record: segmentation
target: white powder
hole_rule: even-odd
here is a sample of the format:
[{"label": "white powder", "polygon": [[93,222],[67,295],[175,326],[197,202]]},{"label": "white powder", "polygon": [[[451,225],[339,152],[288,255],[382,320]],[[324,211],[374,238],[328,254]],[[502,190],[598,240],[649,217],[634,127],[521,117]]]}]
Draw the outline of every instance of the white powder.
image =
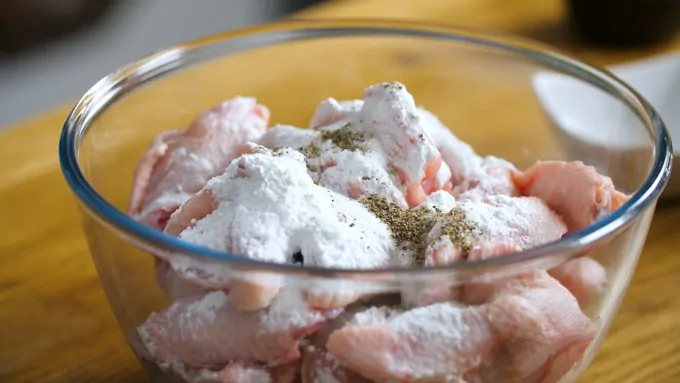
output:
[{"label": "white powder", "polygon": [[400,312],[393,308],[385,306],[378,306],[376,307],[370,307],[356,313],[355,313],[353,317],[347,321],[346,326],[362,325],[366,325],[381,324],[387,323],[390,318]]},{"label": "white powder", "polygon": [[341,101],[339,102],[333,98],[328,98],[320,103],[315,112],[310,122],[309,127],[314,128],[324,126],[351,119],[356,113],[360,111],[363,105],[363,100],[355,100]]},{"label": "white powder", "polygon": [[241,312],[232,307],[226,294],[221,291],[209,293],[202,297],[178,300],[161,313],[153,314],[139,327],[139,334],[147,350],[161,362],[182,361],[188,365],[219,366],[230,361],[259,361],[265,363],[272,362],[299,349],[298,339],[305,334],[312,332],[325,321],[340,314],[341,310],[312,311],[304,301],[299,290],[285,287],[268,308],[255,311]]},{"label": "white powder", "polygon": [[281,148],[285,148],[285,147],[297,149],[309,144],[317,134],[315,131],[308,129],[302,129],[287,125],[276,125],[268,130],[262,137],[258,143],[261,145],[270,149]]},{"label": "white powder", "polygon": [[422,107],[419,107],[417,111],[420,118],[422,128],[431,139],[435,142],[444,162],[449,166],[452,176],[452,182],[456,185],[466,179],[479,172],[482,166],[483,161],[481,157],[477,155],[470,145],[458,139],[447,127],[442,124],[436,116]]},{"label": "white powder", "polygon": [[456,200],[450,193],[443,190],[439,190],[426,197],[425,201],[419,206],[421,206],[426,208],[432,212],[438,212],[447,213],[453,209],[456,205]]},{"label": "white powder", "polygon": [[[374,137],[365,140],[362,144],[366,151],[364,152],[357,150],[353,151],[340,149],[328,141],[317,144],[320,149],[320,156],[316,158],[308,158],[308,162],[317,169],[323,169],[318,179],[318,184],[337,192],[355,199],[373,194],[379,194],[384,196],[390,201],[403,207],[407,207],[404,195],[403,185],[397,175],[390,171],[387,156],[380,144]],[[336,164],[330,167],[325,164]]]},{"label": "white powder", "polygon": [[395,247],[388,228],[360,203],[320,186],[315,185],[307,173],[304,157],[295,150],[285,150],[275,155],[270,152],[245,155],[234,160],[225,173],[210,180],[206,186],[219,203],[216,210],[180,234],[180,238],[192,243],[223,251],[230,251],[257,260],[282,263],[291,262],[293,253],[302,252],[305,265],[346,268],[378,268],[388,266]]},{"label": "white powder", "polygon": [[319,321],[326,317],[331,318],[339,315],[342,311],[341,309],[329,310],[322,314],[321,312],[311,311],[307,303],[298,289],[290,287],[282,289],[272,303],[263,313],[261,321],[261,326],[262,330],[268,332],[285,331],[291,328],[299,328],[304,327],[315,321]]},{"label": "white powder", "polygon": [[426,134],[412,96],[407,91],[403,84],[394,82],[373,85],[367,88],[364,93],[364,105],[358,116],[360,126],[367,132],[372,132],[378,137],[389,156],[393,166],[403,172],[408,182],[419,182],[424,178],[426,165],[440,156],[430,136]]},{"label": "white powder", "polygon": [[[404,357],[417,378],[424,378],[434,376],[448,375],[448,379],[455,379],[466,372],[457,370],[462,367],[473,369],[469,364],[471,360],[477,360],[477,364],[481,363],[480,359],[475,356],[479,344],[490,344],[489,339],[493,334],[476,308],[462,308],[454,303],[438,303],[429,306],[413,309],[394,317],[388,322],[388,326],[402,336],[405,341],[403,348]],[[466,358],[467,362],[460,362]]]},{"label": "white powder", "polygon": [[390,201],[403,207],[407,206],[404,196],[404,186],[398,176],[392,171],[386,154],[380,142],[375,137],[367,137],[359,144],[362,150],[347,150],[339,148],[333,142],[321,139],[321,133],[325,131],[336,131],[342,127],[358,132],[354,125],[349,126],[342,123],[323,127],[316,131],[285,126],[276,126],[264,135],[260,143],[270,149],[287,147],[302,151],[307,155],[306,160],[309,175],[318,185],[354,199],[373,194],[383,195]]},{"label": "white powder", "polygon": [[389,327],[398,332],[408,337],[414,342],[422,342],[426,344],[433,343],[440,343],[442,338],[450,341],[459,342],[462,338],[462,333],[466,332],[467,326],[462,319],[462,310],[458,305],[447,303],[439,303],[428,306],[415,308],[402,313],[391,318],[388,322]]},{"label": "white powder", "polygon": [[[371,308],[357,314],[346,326],[365,326],[366,337],[370,338],[375,325],[383,325],[395,332],[401,338],[396,349],[386,344],[380,344],[371,352],[384,353],[385,360],[392,360],[394,364],[385,367],[403,373],[407,371],[416,380],[445,376],[448,381],[455,381],[468,371],[477,368],[482,361],[478,354],[480,350],[488,349],[494,340],[494,334],[490,327],[483,311],[476,307],[462,307],[455,303],[445,302],[403,311],[398,311],[387,308]],[[334,357],[341,361],[354,358],[350,351],[346,354],[344,349],[334,350]]]},{"label": "white powder", "polygon": [[218,372],[212,370],[206,369],[196,369],[186,366],[182,363],[178,362],[170,362],[168,365],[169,368],[183,379],[188,383],[215,383],[220,381],[219,379]]},{"label": "white powder", "polygon": [[540,199],[533,197],[512,197],[503,195],[487,196],[484,202],[470,200],[463,202],[460,206],[466,213],[468,219],[475,223],[481,233],[481,237],[491,242],[505,242],[509,241],[523,248],[534,247],[560,238],[566,231],[566,226],[561,218],[554,212]]},{"label": "white powder", "polygon": [[[188,383],[215,383],[234,382],[234,379],[237,379],[238,383],[272,383],[272,377],[270,373],[265,367],[259,366],[246,366],[238,363],[227,365],[223,371],[216,371],[208,369],[198,369],[189,367],[177,362],[169,363],[170,368]],[[228,376],[224,377],[225,373]]]},{"label": "white powder", "polygon": [[509,162],[499,158],[491,156],[486,156],[482,161],[479,167],[471,170],[466,176],[466,178],[453,189],[452,194],[459,200],[471,200],[482,201],[488,196],[496,195],[519,196],[520,194],[516,186],[512,177],[512,172],[516,171],[514,165]]},{"label": "white powder", "polygon": [[[439,157],[436,147],[423,127],[412,97],[403,85],[398,83],[384,83],[368,87],[364,93],[366,101],[354,100],[339,102],[333,99],[326,99],[317,109],[311,124],[317,132],[286,126],[277,126],[265,134],[260,143],[268,148],[288,147],[297,149],[304,153],[312,179],[320,185],[355,199],[372,194],[381,194],[394,203],[406,208],[405,192],[408,184],[420,182],[424,177],[425,167]],[[321,133],[335,131],[341,128],[364,135],[359,150],[348,150],[337,147],[333,142],[321,140]],[[436,186],[441,187],[451,178],[451,172],[446,164],[436,173]],[[395,171],[401,172],[402,179]]]},{"label": "white powder", "polygon": [[[189,242],[263,261],[289,263],[294,253],[302,253],[305,265],[325,267],[371,269],[407,264],[408,254],[397,249],[388,227],[354,199],[376,193],[405,208],[406,185],[394,171],[399,170],[408,182],[421,182],[427,165],[441,155],[447,165],[436,176],[440,186],[450,179],[458,184],[452,194],[442,190],[429,194],[422,206],[434,212],[448,212],[455,207],[461,207],[478,229],[482,240],[509,241],[526,248],[557,239],[567,230],[562,220],[539,199],[531,197],[514,197],[514,186],[508,175],[514,168],[509,162],[493,157],[481,158],[466,144],[457,139],[436,117],[422,108],[417,109],[412,97],[400,83],[383,83],[366,88],[364,100],[337,101],[327,98],[317,109],[310,124],[315,130],[279,125],[269,130],[259,142],[262,146],[250,145],[254,153],[241,156],[231,163],[225,173],[210,180],[203,189],[217,200],[217,208],[204,218],[197,220],[178,237]],[[227,294],[222,291],[208,293],[202,299],[177,301],[150,323],[169,323],[168,328],[154,329],[141,326],[138,331],[152,355],[159,350],[152,337],[171,335],[192,345],[203,342],[200,351],[226,358],[270,360],[278,357],[277,351],[297,350],[296,333],[341,314],[342,310],[312,311],[298,288],[284,287],[267,308],[252,312],[239,312],[230,306]],[[474,369],[474,352],[488,345],[493,334],[482,311],[476,307],[464,308],[452,301],[405,310],[386,307],[371,307],[351,315],[345,326],[384,325],[395,331],[402,339],[399,350],[375,350],[395,353],[395,360],[403,361],[416,379],[438,376],[447,381],[462,382],[463,368]],[[228,280],[229,267],[175,256],[171,264],[186,276],[218,282]],[[364,134],[356,150],[344,149],[321,137],[323,133],[345,128]],[[317,367],[316,383],[337,382],[336,369],[342,367],[333,355],[325,354],[327,365]],[[178,186],[148,205],[146,212],[162,206],[183,203],[190,196]],[[199,172],[214,171],[214,164],[201,156],[179,150],[178,156]],[[411,287],[401,295],[403,303],[418,302],[427,285]],[[443,223],[438,221],[427,238],[433,248],[447,244],[440,240]],[[194,383],[218,377],[218,373],[208,370],[197,370],[190,374]],[[349,285],[338,285],[338,293],[349,294],[360,291]],[[205,122],[218,123],[211,114],[205,114]],[[322,350],[305,343],[306,352]],[[326,287],[320,286],[312,292],[325,293]]]}]

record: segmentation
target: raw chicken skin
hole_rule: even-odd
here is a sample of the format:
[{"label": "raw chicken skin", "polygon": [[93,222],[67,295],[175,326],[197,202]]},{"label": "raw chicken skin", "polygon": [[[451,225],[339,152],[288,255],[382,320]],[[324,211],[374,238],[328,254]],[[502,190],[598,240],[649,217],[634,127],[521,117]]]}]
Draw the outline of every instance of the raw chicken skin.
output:
[{"label": "raw chicken skin", "polygon": [[[316,130],[300,129],[284,125],[275,126],[262,137],[260,144],[271,149],[285,147],[290,147],[298,150],[312,143],[319,148],[318,153],[308,155],[307,161],[319,178],[318,184],[354,199],[377,193],[385,195],[389,200],[405,207],[413,207],[421,204],[427,195],[438,190],[451,190],[451,173],[428,134],[424,130],[412,97],[403,85],[396,83],[382,83],[367,88],[364,93],[364,100],[337,101],[331,98],[322,102],[315,112],[310,125]],[[345,149],[341,150],[316,137],[322,132],[331,132],[343,129],[365,136],[365,153],[357,154]],[[399,180],[392,179],[391,173],[397,173]],[[345,181],[338,184],[340,178]]]},{"label": "raw chicken skin", "polygon": [[[229,274],[220,275],[209,271],[218,269],[217,263],[193,257],[189,260],[170,256],[163,260],[158,260],[156,268],[157,279],[168,295],[176,299],[190,296],[198,291],[207,290],[219,290],[230,291],[230,305],[242,311],[251,311],[266,307],[277,294],[280,287],[261,283],[256,283],[242,279],[232,279]],[[165,229],[166,233],[177,237],[184,230],[214,211],[218,203],[209,190],[202,190],[184,203],[170,218]],[[177,269],[172,269],[172,265],[176,265]]]},{"label": "raw chicken skin", "polygon": [[343,367],[333,356],[328,353],[325,346],[329,336],[332,332],[344,326],[358,312],[365,310],[367,307],[360,304],[354,304],[347,307],[343,313],[331,321],[327,322],[321,330],[314,334],[309,339],[309,344],[302,347],[302,362],[301,375],[302,383],[370,383],[371,381],[349,369]]},{"label": "raw chicken skin", "polygon": [[239,363],[232,363],[218,373],[219,381],[215,383],[293,383],[297,375],[298,364],[289,364],[267,369],[260,367],[245,366]]},{"label": "raw chicken skin", "polygon": [[430,192],[435,191],[438,180],[438,173],[443,164],[442,158],[433,141],[426,133],[420,118],[412,96],[408,93],[403,85],[398,83],[382,83],[368,87],[364,92],[364,105],[359,114],[359,124],[363,126],[366,131],[374,133],[380,140],[388,154],[390,163],[406,186],[406,201],[410,207],[419,206]]},{"label": "raw chicken skin", "polygon": [[[558,240],[564,235],[582,229],[617,209],[630,197],[614,189],[612,180],[580,162],[540,161],[523,173],[502,158],[479,156],[471,146],[457,138],[435,115],[417,105],[402,83],[379,83],[364,89],[363,100],[338,101],[330,97],[319,104],[307,129],[278,125],[268,130],[269,110],[252,98],[236,97],[203,112],[185,131],[169,131],[159,136],[139,161],[130,201],[129,214],[142,223],[196,245],[275,263],[302,263],[305,266],[377,269],[410,265],[414,255],[422,266],[422,253],[398,247],[391,230],[397,230],[363,204],[364,197],[376,194],[407,210],[422,205],[435,214],[437,222],[423,220],[429,232],[425,243],[414,243],[421,252],[424,246],[424,267],[446,266],[456,262],[472,262],[502,256]],[[164,311],[153,313],[138,329],[143,346],[136,346],[140,356],[172,370],[189,383],[368,383],[375,382],[556,383],[581,360],[595,334],[596,325],[582,311],[603,294],[608,279],[604,266],[587,255],[572,259],[548,271],[535,270],[511,277],[488,278],[461,285],[461,281],[428,280],[397,287],[362,287],[349,279],[347,285],[288,287],[277,274],[251,271],[243,274],[226,263],[200,257],[164,253],[156,255],[156,280],[173,303]],[[378,302],[388,296],[391,303]]]},{"label": "raw chicken skin", "polygon": [[[136,215],[138,220],[147,225],[161,230],[165,225],[167,219],[181,204],[187,196],[183,193],[178,193],[154,202],[154,200],[147,196],[149,189],[156,189],[149,186],[156,166],[159,161],[164,158],[168,152],[170,144],[181,139],[184,133],[183,131],[170,131],[159,134],[155,139],[151,146],[147,151],[140,159],[136,167],[132,192],[128,209],[128,213],[132,215]],[[160,190],[154,193],[156,198],[160,197],[164,190]],[[146,210],[143,214],[142,210]]]},{"label": "raw chicken skin", "polygon": [[468,144],[461,141],[435,115],[420,106],[418,112],[423,128],[428,136],[435,142],[444,162],[450,170],[450,180],[453,187],[452,194],[459,200],[473,199],[477,201],[483,200],[485,196],[498,195],[519,196],[519,192],[511,175],[518,170],[509,162],[493,156],[481,157]]},{"label": "raw chicken skin", "polygon": [[194,367],[221,368],[234,360],[245,363],[262,363],[272,366],[283,364],[296,360],[300,357],[298,346],[299,340],[319,329],[326,320],[338,314],[338,311],[311,311],[296,291],[286,291],[279,294],[270,307],[259,311],[243,313],[236,310],[230,305],[228,296],[221,290],[200,296],[178,300],[167,309],[159,313],[152,314],[139,328],[140,337],[151,356],[159,362],[179,362]]},{"label": "raw chicken skin", "polygon": [[[560,239],[567,229],[562,219],[541,200],[534,197],[511,197],[503,195],[487,196],[483,202],[468,200],[455,206],[465,211],[468,220],[475,224],[478,234],[475,245],[471,251],[478,253],[474,257],[499,255],[493,247],[515,246],[519,249],[525,249],[537,246]],[[456,220],[455,216],[447,215],[444,220],[434,226],[428,237],[429,246],[425,254],[425,266],[441,266],[466,259],[467,254],[458,246],[451,242],[448,236],[442,235],[441,229],[451,220]]]},{"label": "raw chicken skin", "polygon": [[[189,242],[206,245],[220,251],[228,251],[248,258],[265,261],[287,262],[297,250],[303,252],[307,264],[328,267],[327,261],[344,268],[343,262],[361,263],[367,260],[384,264],[403,258],[394,255],[394,242],[387,227],[363,205],[358,202],[323,189],[313,183],[307,172],[302,154],[291,149],[280,153],[260,147],[254,153],[241,156],[230,165],[225,173],[212,179],[204,189],[191,198],[174,213],[167,224],[166,233],[185,239],[187,235],[192,236]],[[183,277],[211,289],[229,289],[231,305],[240,310],[256,310],[267,306],[281,286],[260,282],[263,278],[235,277],[229,268],[211,260],[177,254],[166,254],[166,259],[177,273]],[[330,309],[344,306],[373,291],[359,290],[352,292],[351,286],[339,292],[321,288],[305,292],[306,299],[316,308]],[[277,222],[285,222],[285,229],[277,230],[263,228],[261,223],[277,214],[282,217]],[[273,193],[269,175],[277,179],[278,187],[286,193]],[[336,237],[344,232],[345,240],[328,241],[332,234]],[[217,199],[213,188],[228,190]],[[221,218],[219,214],[234,214],[233,218]],[[253,199],[254,194],[262,197],[257,200]],[[328,206],[338,210],[330,211]]]},{"label": "raw chicken skin", "polygon": [[628,196],[616,190],[610,178],[599,174],[593,167],[585,165],[581,162],[541,161],[525,172],[515,174],[515,180],[523,195],[534,196],[542,199],[553,209],[564,218],[570,232],[578,231],[588,226],[603,216],[616,210],[628,200]]},{"label": "raw chicken skin", "polygon": [[[237,97],[226,101],[204,112],[184,131],[171,131],[159,135],[150,148],[142,157],[137,166],[129,208],[129,213],[142,223],[160,230],[164,229],[173,212],[192,196],[200,190],[210,178],[223,172],[245,142],[256,140],[265,133],[270,114],[268,109],[251,98]],[[171,299],[183,298],[199,292],[203,289],[178,276],[163,260],[156,259],[156,279],[158,284]]]},{"label": "raw chicken skin", "polygon": [[598,262],[590,257],[584,256],[570,260],[563,264],[548,271],[550,274],[567,288],[576,298],[582,306],[591,302],[603,292],[606,282],[607,277],[605,268]]},{"label": "raw chicken skin", "polygon": [[317,108],[309,124],[310,128],[314,129],[335,124],[339,122],[347,122],[353,120],[363,106],[363,100],[355,100],[341,101],[339,102],[333,98],[328,98],[322,102]]},{"label": "raw chicken skin", "polygon": [[451,180],[454,186],[460,184],[481,168],[482,158],[475,153],[471,146],[457,138],[435,115],[420,106],[417,111],[420,117],[423,129],[436,145],[445,163],[449,166],[451,173]]},{"label": "raw chicken skin", "polygon": [[332,333],[326,346],[330,352],[342,365],[378,382],[395,381],[444,381],[448,378],[463,379],[467,373],[481,367],[483,363],[491,357],[494,345],[493,333],[488,321],[483,312],[475,308],[462,308],[450,303],[440,303],[433,305],[415,309],[389,317],[374,318],[361,324],[347,326]]},{"label": "raw chicken skin", "polygon": [[[343,129],[365,137],[365,133],[355,128],[356,125],[343,125],[343,127],[322,127],[317,130],[302,129],[284,125],[277,125],[267,131],[260,141],[261,145],[273,150],[283,147],[289,147],[306,152],[306,160],[310,174],[318,185],[356,200],[372,194],[380,194],[402,207],[407,207],[402,185],[390,175],[388,162],[378,139],[366,137],[361,146],[366,150],[362,152],[347,150],[338,147],[330,141],[324,141],[321,137],[321,133],[336,131]],[[308,146],[313,146],[319,149],[314,153],[309,153]]]},{"label": "raw chicken skin", "polygon": [[238,97],[222,103],[203,113],[184,131],[172,131],[159,135],[137,166],[133,190],[128,211],[143,223],[161,230],[170,214],[189,197],[200,190],[210,178],[223,172],[245,142],[256,140],[265,133],[269,117],[269,109],[256,103],[255,99]]},{"label": "raw chicken skin", "polygon": [[490,306],[489,317],[492,319],[494,330],[506,345],[504,358],[495,362],[494,366],[507,366],[505,371],[490,369],[480,372],[481,381],[488,382],[555,383],[572,368],[574,364],[579,362],[585,350],[594,337],[595,327],[591,321],[580,309],[578,303],[571,293],[556,280],[543,271],[537,271],[508,279],[506,283],[496,282],[482,290],[487,295],[481,294],[477,296],[478,300],[489,302],[479,307]]},{"label": "raw chicken skin", "polygon": [[[583,256],[568,261],[548,271],[550,275],[558,281],[572,293],[582,307],[583,307],[592,301],[603,292],[606,281],[606,270],[600,263],[589,257]],[[471,261],[487,259],[515,252],[521,251],[520,247],[508,242],[482,242],[471,251],[467,259]],[[471,289],[467,287],[468,291]]]},{"label": "raw chicken skin", "polygon": [[472,249],[468,255],[467,260],[472,261],[483,260],[516,252],[521,251],[521,247],[509,241],[489,242],[491,241],[482,241]]},{"label": "raw chicken skin", "polygon": [[468,174],[466,178],[453,189],[452,194],[460,201],[469,200],[482,201],[487,197],[497,195],[502,195],[514,197],[520,196],[519,190],[515,184],[512,175],[517,169],[510,163],[504,160],[490,156],[483,159],[479,168]]},{"label": "raw chicken skin", "polygon": [[294,383],[299,371],[299,363],[295,362],[269,368],[264,366],[255,364],[247,365],[240,362],[232,362],[220,370],[200,369],[186,368],[176,364],[172,365],[173,371],[189,383]]},{"label": "raw chicken skin", "polygon": [[491,285],[484,292],[488,302],[479,306],[461,307],[453,303],[438,303],[367,323],[346,326],[332,333],[326,347],[341,364],[377,381],[459,381],[484,383],[507,382],[548,382],[542,379],[548,376],[560,376],[580,360],[583,351],[593,337],[594,329],[590,320],[581,312],[577,302],[566,289],[545,272],[535,272],[502,284]]}]

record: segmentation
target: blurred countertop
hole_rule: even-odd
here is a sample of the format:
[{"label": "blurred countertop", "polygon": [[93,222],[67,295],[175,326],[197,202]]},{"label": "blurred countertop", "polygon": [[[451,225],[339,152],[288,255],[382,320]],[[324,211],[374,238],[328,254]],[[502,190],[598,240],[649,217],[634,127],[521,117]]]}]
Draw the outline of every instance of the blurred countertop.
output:
[{"label": "blurred countertop", "polygon": [[0,127],[6,126],[81,95],[100,78],[123,64],[144,56],[159,48],[206,35],[268,21],[288,10],[288,3],[275,0],[202,0],[198,2],[182,0],[126,0],[115,6],[93,25],[46,44],[41,44],[15,57],[10,57],[0,60]]}]

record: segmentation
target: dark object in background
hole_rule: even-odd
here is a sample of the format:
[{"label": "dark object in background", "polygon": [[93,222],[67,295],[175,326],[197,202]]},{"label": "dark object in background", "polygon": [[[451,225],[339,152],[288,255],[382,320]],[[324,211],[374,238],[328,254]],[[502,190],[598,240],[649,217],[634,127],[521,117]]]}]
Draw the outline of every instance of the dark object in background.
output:
[{"label": "dark object in background", "polygon": [[110,6],[122,0],[0,0],[0,53],[7,54],[16,53],[24,49],[52,38],[58,37],[94,23],[105,13]]},{"label": "dark object in background", "polygon": [[585,40],[592,43],[616,47],[636,46],[653,44],[662,42],[671,38],[680,30],[680,0],[567,0],[571,22],[580,36]]},{"label": "dark object in background", "polygon": [[281,3],[284,8],[283,10],[285,13],[292,12],[326,1],[327,0],[288,0],[286,1],[281,1]]}]

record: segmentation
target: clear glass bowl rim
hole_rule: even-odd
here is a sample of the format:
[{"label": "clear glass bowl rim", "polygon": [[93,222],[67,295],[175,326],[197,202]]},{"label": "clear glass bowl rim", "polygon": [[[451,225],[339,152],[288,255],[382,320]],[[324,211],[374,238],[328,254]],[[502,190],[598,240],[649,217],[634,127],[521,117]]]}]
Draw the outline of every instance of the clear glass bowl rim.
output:
[{"label": "clear glass bowl rim", "polygon": [[[447,24],[375,19],[306,19],[282,21],[222,33],[177,45],[148,56],[125,66],[101,79],[77,102],[64,123],[59,142],[59,159],[63,175],[80,204],[103,223],[113,228],[128,240],[144,248],[155,251],[177,252],[222,261],[235,267],[268,272],[340,277],[346,275],[382,277],[392,277],[396,274],[419,276],[424,274],[497,269],[540,260],[556,254],[562,254],[591,245],[619,231],[656,201],[668,181],[672,162],[672,144],[663,122],[651,105],[633,89],[609,72],[573,59],[542,43],[479,29]],[[201,50],[217,44],[233,43],[237,52],[274,45],[279,42],[331,37],[372,36],[398,36],[463,42],[523,56],[552,69],[580,79],[598,87],[626,104],[654,136],[655,157],[650,173],[642,185],[621,208],[590,226],[545,245],[487,260],[458,263],[443,267],[415,269],[393,268],[370,270],[319,268],[261,262],[195,245],[143,225],[117,209],[105,200],[86,179],[78,164],[78,152],[81,141],[92,121],[119,97],[158,76],[183,67],[201,54]]]}]

